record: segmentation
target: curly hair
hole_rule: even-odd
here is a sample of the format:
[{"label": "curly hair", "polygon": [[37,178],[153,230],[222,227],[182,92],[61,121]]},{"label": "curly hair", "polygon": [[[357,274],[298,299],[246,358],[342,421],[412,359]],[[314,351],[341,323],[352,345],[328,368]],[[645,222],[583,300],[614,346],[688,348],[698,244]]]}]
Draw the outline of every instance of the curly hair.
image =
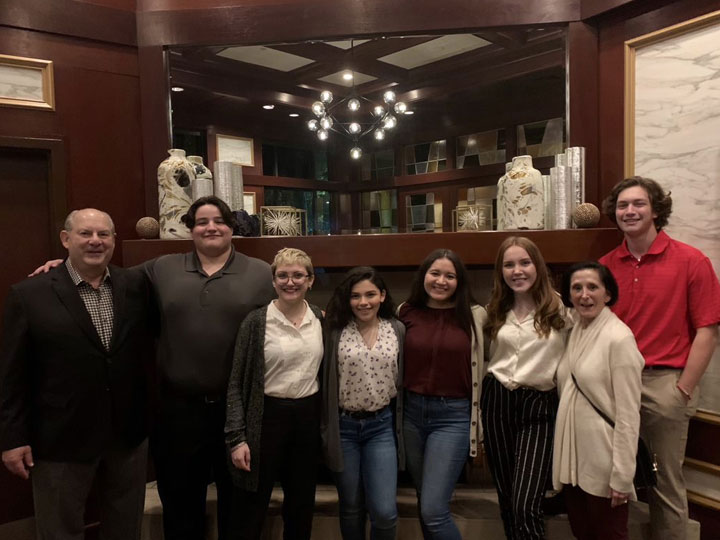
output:
[{"label": "curly hair", "polygon": [[539,249],[534,242],[525,237],[517,236],[510,236],[503,241],[498,250],[494,269],[493,286],[490,301],[487,307],[488,321],[485,326],[485,330],[489,333],[491,339],[495,338],[506,321],[507,313],[511,310],[514,303],[514,292],[507,284],[503,276],[503,262],[505,253],[511,246],[518,246],[527,252],[536,270],[536,279],[529,291],[535,304],[534,328],[539,337],[548,338],[552,329],[559,330],[565,326],[562,303],[551,283],[548,270]]},{"label": "curly hair", "polygon": [[415,307],[426,308],[429,297],[424,285],[425,277],[429,269],[435,261],[444,258],[449,260],[454,266],[457,282],[457,286],[451,300],[455,302],[454,313],[460,327],[470,336],[475,335],[475,327],[473,323],[472,306],[477,303],[473,297],[468,281],[468,273],[460,257],[452,250],[440,248],[433,251],[426,257],[416,271],[407,303]]},{"label": "curly hair", "polygon": [[379,305],[378,317],[384,319],[390,319],[394,317],[394,304],[389,291],[383,279],[374,268],[365,266],[352,268],[345,276],[343,280],[336,288],[330,300],[326,309],[325,324],[326,328],[340,330],[349,324],[353,317],[350,301],[352,289],[355,285],[363,281],[370,281],[381,292],[385,292],[385,300]]},{"label": "curly hair", "polygon": [[611,219],[612,222],[617,224],[615,213],[619,194],[626,189],[631,187],[638,186],[642,187],[647,192],[653,213],[657,215],[654,219],[655,228],[659,231],[668,224],[668,220],[672,212],[672,203],[671,192],[665,192],[660,184],[652,179],[639,176],[634,176],[625,179],[616,184],[612,189],[609,196],[604,200],[602,205],[604,214]]}]

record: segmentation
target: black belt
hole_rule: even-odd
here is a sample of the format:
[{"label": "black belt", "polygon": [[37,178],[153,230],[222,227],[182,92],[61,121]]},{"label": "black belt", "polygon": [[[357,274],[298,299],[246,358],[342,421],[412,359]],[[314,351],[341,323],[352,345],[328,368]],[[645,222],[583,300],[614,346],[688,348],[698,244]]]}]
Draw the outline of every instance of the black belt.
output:
[{"label": "black belt", "polygon": [[340,408],[339,411],[341,415],[344,415],[354,419],[363,419],[374,418],[384,412],[387,406],[375,411],[353,411],[347,410]]},{"label": "black belt", "polygon": [[679,371],[683,368],[678,368],[670,366],[662,365],[649,365],[651,366],[647,366],[643,367],[644,371],[655,371],[666,370]]}]

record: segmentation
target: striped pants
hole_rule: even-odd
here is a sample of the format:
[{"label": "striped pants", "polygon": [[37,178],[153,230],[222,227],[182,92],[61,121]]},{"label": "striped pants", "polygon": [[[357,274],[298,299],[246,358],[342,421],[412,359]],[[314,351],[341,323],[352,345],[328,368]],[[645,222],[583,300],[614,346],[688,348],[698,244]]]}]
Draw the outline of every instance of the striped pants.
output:
[{"label": "striped pants", "polygon": [[544,525],[541,505],[551,472],[554,429],[558,400],[556,389],[544,392],[528,388],[520,388],[510,391],[495,379],[491,374],[484,379],[481,399],[485,449],[496,486],[506,537],[511,540],[544,539]]}]

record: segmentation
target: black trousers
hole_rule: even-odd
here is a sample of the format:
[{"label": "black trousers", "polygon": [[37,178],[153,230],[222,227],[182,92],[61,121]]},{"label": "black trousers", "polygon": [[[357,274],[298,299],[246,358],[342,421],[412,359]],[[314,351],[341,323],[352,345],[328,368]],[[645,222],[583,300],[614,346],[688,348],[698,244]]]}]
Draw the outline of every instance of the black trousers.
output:
[{"label": "black trousers", "polygon": [[485,449],[496,486],[506,537],[511,540],[544,539],[544,524],[541,505],[552,468],[552,453],[555,421],[558,403],[557,393],[555,389],[545,392],[527,388],[519,388],[510,392],[490,374],[484,379],[481,399]]},{"label": "black trousers", "polygon": [[258,490],[253,492],[236,488],[231,519],[233,534],[233,539],[256,540],[261,537],[264,522],[275,482],[280,481],[284,495],[282,511],[284,526],[283,539],[288,540],[310,540],[315,498],[317,463],[320,452],[320,394],[316,393],[312,396],[300,399],[284,399],[265,396],[260,447],[260,456],[251,456],[251,467],[259,467],[259,479]]},{"label": "black trousers", "polygon": [[188,398],[169,395],[162,395],[156,425],[151,438],[151,450],[157,475],[158,489],[163,507],[164,540],[200,540],[205,538],[207,485],[215,481],[217,489],[218,509],[217,521],[218,539],[223,540],[229,538],[228,529],[232,490],[232,484],[229,474],[227,453],[224,441],[225,399],[214,400],[201,397]]}]

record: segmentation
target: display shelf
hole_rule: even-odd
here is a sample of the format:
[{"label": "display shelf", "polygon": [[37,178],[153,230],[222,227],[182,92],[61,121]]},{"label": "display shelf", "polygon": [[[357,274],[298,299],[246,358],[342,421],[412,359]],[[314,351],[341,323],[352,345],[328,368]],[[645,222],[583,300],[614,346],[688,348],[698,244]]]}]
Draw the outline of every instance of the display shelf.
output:
[{"label": "display shelf", "polygon": [[[520,235],[528,237],[538,245],[547,263],[551,265],[566,265],[583,260],[595,260],[618,245],[622,238],[618,230],[613,228],[584,229],[555,231],[495,231],[448,233],[386,234],[284,237],[233,238],[233,242],[237,250],[254,257],[271,262],[276,252],[283,247],[292,247],[304,250],[312,257],[314,266],[328,268],[345,268],[360,265],[368,265],[380,267],[402,267],[415,266],[431,251],[437,248],[447,248],[456,251],[468,266],[493,266],[498,246],[510,235]],[[193,245],[191,240],[125,240],[123,244],[123,262],[125,266],[131,266],[164,254],[192,251]]]}]

